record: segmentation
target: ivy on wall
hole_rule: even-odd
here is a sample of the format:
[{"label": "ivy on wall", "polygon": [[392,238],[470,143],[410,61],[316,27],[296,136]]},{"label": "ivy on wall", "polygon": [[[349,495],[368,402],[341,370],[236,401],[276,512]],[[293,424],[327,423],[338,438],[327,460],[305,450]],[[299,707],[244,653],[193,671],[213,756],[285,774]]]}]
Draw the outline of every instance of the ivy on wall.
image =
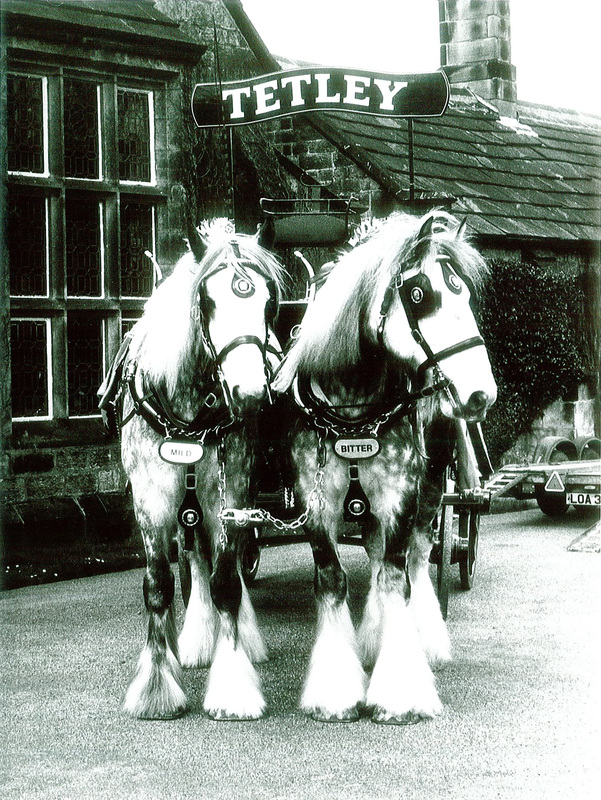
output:
[{"label": "ivy on wall", "polygon": [[599,394],[598,268],[563,268],[555,264],[522,263],[509,260],[493,260],[490,264],[491,275],[482,299],[480,314],[480,327],[487,344],[498,388],[498,399],[483,425],[489,449],[494,462],[513,445],[519,436],[529,431],[535,421],[552,402],[572,392],[580,383],[587,383],[594,394]]}]

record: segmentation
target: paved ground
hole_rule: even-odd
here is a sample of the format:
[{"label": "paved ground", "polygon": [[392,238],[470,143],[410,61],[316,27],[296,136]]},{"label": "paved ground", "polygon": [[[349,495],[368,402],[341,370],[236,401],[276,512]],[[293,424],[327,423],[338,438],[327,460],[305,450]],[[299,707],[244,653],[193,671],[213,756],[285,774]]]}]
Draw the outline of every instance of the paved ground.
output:
[{"label": "paved ground", "polygon": [[[367,718],[350,725],[330,725],[307,720],[295,709],[309,652],[313,618],[311,561],[307,544],[264,550],[259,575],[251,593],[272,658],[261,670],[270,716],[255,723],[216,723],[204,717],[200,709],[206,673],[198,669],[186,674],[192,711],[179,721],[138,723],[120,714],[121,700],[144,637],[140,570],[20,589],[0,595],[3,685],[1,762],[4,768],[3,798],[53,799],[236,800],[396,800],[505,800],[583,800],[598,796],[600,727],[599,634],[599,555],[593,552],[567,552],[568,545],[591,523],[571,512],[562,523],[550,522],[537,510],[483,518],[477,580],[472,592],[451,595],[448,621],[456,660],[439,674],[439,689],[446,711],[437,720],[405,728],[375,726]],[[351,578],[353,610],[358,612],[367,574],[361,549],[345,547],[342,553]]]}]

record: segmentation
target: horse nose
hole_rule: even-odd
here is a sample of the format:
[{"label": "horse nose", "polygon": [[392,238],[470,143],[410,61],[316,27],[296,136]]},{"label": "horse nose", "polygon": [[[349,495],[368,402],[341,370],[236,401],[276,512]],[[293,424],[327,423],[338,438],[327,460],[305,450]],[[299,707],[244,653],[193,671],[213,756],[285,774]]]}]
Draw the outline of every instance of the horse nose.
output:
[{"label": "horse nose", "polygon": [[267,390],[264,386],[260,391],[250,394],[244,393],[241,389],[239,385],[233,387],[231,394],[232,398],[232,409],[237,417],[251,416],[258,413],[261,407],[267,399]]},{"label": "horse nose", "polygon": [[484,417],[487,410],[492,400],[486,392],[482,391],[474,391],[465,405],[464,410],[465,418],[477,421],[481,421]]}]

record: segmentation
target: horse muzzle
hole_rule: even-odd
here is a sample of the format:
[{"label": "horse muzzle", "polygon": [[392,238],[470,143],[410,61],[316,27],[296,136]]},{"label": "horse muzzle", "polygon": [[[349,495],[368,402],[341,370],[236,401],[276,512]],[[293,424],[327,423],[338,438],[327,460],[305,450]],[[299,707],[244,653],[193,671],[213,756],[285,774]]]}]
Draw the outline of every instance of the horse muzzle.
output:
[{"label": "horse muzzle", "polygon": [[269,397],[266,385],[259,391],[248,393],[244,392],[238,384],[231,389],[231,396],[230,409],[233,415],[237,419],[244,419],[256,416],[260,410],[268,401]]},{"label": "horse muzzle", "polygon": [[483,421],[489,409],[496,399],[496,394],[492,397],[485,391],[479,390],[472,393],[467,402],[463,406],[459,408],[459,416],[467,421],[474,422],[479,422]]},{"label": "horse muzzle", "polygon": [[485,418],[489,409],[493,405],[496,400],[496,388],[484,390],[480,389],[472,392],[466,401],[462,402],[454,385],[451,383],[445,391],[452,410],[452,417],[462,419],[468,422],[482,422]]}]

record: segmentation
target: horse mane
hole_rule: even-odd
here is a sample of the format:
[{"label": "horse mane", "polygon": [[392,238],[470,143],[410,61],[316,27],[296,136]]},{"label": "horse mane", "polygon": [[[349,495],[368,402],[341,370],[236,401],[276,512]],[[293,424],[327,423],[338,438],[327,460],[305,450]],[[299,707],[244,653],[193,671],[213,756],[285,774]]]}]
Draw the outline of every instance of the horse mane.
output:
[{"label": "horse mane", "polygon": [[[286,391],[297,374],[311,374],[317,376],[343,374],[359,364],[366,341],[375,344],[374,308],[377,315],[386,288],[394,277],[420,263],[431,244],[435,243],[439,252],[449,256],[477,290],[486,275],[486,264],[480,255],[464,238],[458,221],[446,212],[435,210],[420,219],[397,211],[380,224],[365,232],[356,246],[338,257],[305,315],[300,333],[288,355],[274,384],[275,391]],[[422,228],[431,218],[433,232],[425,239],[418,237]]]},{"label": "horse mane", "polygon": [[208,249],[199,263],[191,248],[179,259],[172,272],[154,292],[146,303],[143,315],[132,330],[131,356],[153,383],[162,384],[172,397],[180,383],[198,381],[211,365],[211,357],[203,343],[200,321],[199,296],[201,285],[221,263],[226,262],[237,268],[238,259],[231,245],[236,243],[240,262],[247,262],[273,286],[276,294],[275,300],[278,304],[282,295],[285,273],[276,258],[259,244],[256,236],[234,233],[218,221],[198,229]]}]

